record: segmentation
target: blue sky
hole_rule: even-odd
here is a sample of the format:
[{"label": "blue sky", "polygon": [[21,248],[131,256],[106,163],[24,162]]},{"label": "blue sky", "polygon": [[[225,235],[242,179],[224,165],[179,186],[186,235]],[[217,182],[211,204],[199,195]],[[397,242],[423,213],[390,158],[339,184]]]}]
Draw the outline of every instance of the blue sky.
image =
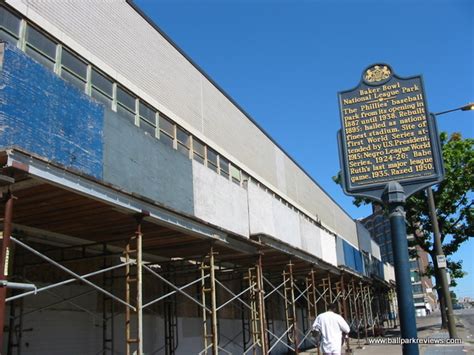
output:
[{"label": "blue sky", "polygon": [[[137,5],[162,29],[209,75],[231,96],[355,219],[370,214],[370,207],[356,208],[351,201],[331,179],[339,169],[336,134],[340,127],[337,92],[352,88],[358,84],[362,71],[370,64],[381,62],[389,64],[400,77],[422,74],[430,112],[438,112],[461,106],[474,100],[474,1],[468,0],[272,0],[136,0]],[[461,132],[464,137],[474,137],[474,112],[456,112],[438,117],[439,131]],[[474,241],[470,241],[456,254],[456,258],[464,260],[465,270],[470,273],[455,290],[460,296],[474,296],[474,262],[471,256],[474,251]]]}]

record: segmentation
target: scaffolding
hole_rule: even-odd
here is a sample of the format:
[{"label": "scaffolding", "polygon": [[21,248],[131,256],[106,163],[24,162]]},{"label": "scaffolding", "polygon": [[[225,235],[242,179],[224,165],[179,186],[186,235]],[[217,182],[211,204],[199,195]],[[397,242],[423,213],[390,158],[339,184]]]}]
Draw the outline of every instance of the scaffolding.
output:
[{"label": "scaffolding", "polygon": [[[288,351],[298,354],[303,349],[316,346],[311,336],[312,325],[318,314],[327,310],[328,304],[336,302],[342,315],[347,319],[358,338],[375,334],[375,328],[381,321],[393,326],[395,310],[393,289],[383,284],[387,292],[374,292],[374,281],[341,270],[318,259],[265,236],[257,235],[246,241],[221,236],[221,232],[170,212],[141,208],[133,213],[117,207],[115,202],[101,200],[87,191],[78,192],[31,178],[27,173],[12,170],[21,181],[4,190],[2,247],[3,285],[0,290],[1,315],[7,314],[7,354],[21,354],[28,318],[38,312],[54,309],[65,304],[89,316],[101,333],[100,347],[93,352],[106,355],[125,350],[125,354],[143,354],[145,348],[154,350],[150,353],[171,355],[179,352],[183,341],[178,321],[185,317],[200,319],[201,345],[198,354],[230,354],[236,351],[243,354],[265,354]],[[145,334],[145,317],[159,319],[163,326],[153,330],[156,341],[152,344]],[[34,308],[33,298],[47,294],[55,301]],[[69,285],[82,285],[81,292],[65,295],[57,291]],[[92,294],[99,300],[94,309],[83,304],[82,300]],[[228,321],[241,323],[239,330],[225,325]],[[42,199],[50,201],[52,195],[55,202],[41,204]]]}]

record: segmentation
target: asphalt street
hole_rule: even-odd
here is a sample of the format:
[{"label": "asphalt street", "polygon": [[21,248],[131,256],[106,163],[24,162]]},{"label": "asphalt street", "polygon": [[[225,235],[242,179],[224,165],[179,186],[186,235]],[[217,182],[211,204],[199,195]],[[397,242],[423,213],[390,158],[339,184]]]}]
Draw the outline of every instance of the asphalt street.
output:
[{"label": "asphalt street", "polygon": [[[461,310],[455,310],[454,314],[457,319],[457,329],[458,337],[462,337],[464,345],[462,346],[456,345],[448,346],[450,345],[440,346],[430,346],[422,353],[425,355],[452,355],[473,354],[472,347],[474,343],[474,309],[463,309]],[[447,338],[448,334],[445,332],[437,332],[430,335],[435,338]]]}]

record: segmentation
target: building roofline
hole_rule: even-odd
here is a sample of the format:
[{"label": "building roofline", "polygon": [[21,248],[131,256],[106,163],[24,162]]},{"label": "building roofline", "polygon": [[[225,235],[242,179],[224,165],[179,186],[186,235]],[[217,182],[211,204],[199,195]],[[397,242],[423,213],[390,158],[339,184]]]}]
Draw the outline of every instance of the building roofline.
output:
[{"label": "building roofline", "polygon": [[354,220],[352,216],[312,177],[287,151],[266,132],[264,128],[259,125],[256,120],[237,103],[231,96],[208,75],[203,68],[202,68],[178,45],[133,1],[135,0],[126,0],[127,5],[128,4],[151,26],[161,35],[196,69],[221,93],[241,112],[274,144],[314,183],[349,217]]}]

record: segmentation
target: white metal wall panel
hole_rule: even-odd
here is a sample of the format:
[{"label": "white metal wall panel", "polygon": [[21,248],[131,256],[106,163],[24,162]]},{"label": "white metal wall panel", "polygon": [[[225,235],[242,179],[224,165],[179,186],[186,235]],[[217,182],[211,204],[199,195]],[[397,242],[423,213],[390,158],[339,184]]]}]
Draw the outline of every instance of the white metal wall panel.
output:
[{"label": "white metal wall panel", "polygon": [[250,183],[248,187],[249,214],[251,234],[266,234],[293,246],[299,248],[306,250],[314,255],[321,256],[319,235],[315,226],[311,225],[308,221],[305,221],[308,225],[302,223],[300,216],[293,210],[267,192],[254,184]]},{"label": "white metal wall panel", "polygon": [[[276,188],[284,195],[321,220],[323,224],[357,246],[357,237],[353,221],[259,129],[194,67],[187,59],[123,0],[55,1],[7,0],[12,5],[92,62],[110,75],[128,86],[191,131],[240,164],[266,183]],[[284,172],[280,169],[283,157]]]},{"label": "white metal wall panel", "polygon": [[394,268],[390,263],[389,266],[390,277],[389,277],[391,281],[396,281],[395,272]]},{"label": "white metal wall panel", "polygon": [[254,184],[250,183],[248,187],[249,221],[250,225],[250,234],[265,234],[276,237],[274,222],[272,203],[273,197],[269,194]]},{"label": "white metal wall panel", "polygon": [[390,272],[389,265],[388,263],[384,263],[383,265],[384,277],[385,281],[390,281],[390,275],[391,277]]},{"label": "white metal wall panel", "polygon": [[337,237],[336,238],[336,252],[338,265],[345,265],[345,256],[344,252],[343,241],[341,238]]},{"label": "white metal wall panel", "polygon": [[356,224],[358,239],[359,240],[358,249],[361,250],[371,253],[371,241],[372,241],[370,233],[364,226],[361,222],[357,221],[356,220]]},{"label": "white metal wall panel", "polygon": [[300,223],[301,241],[301,245],[302,249],[322,259],[321,233],[321,229],[307,220],[307,219],[300,215]]},{"label": "white metal wall panel", "polygon": [[322,256],[323,260],[333,265],[337,266],[336,242],[336,237],[328,233],[324,230],[321,230],[321,238],[322,252]]},{"label": "white metal wall panel", "polygon": [[194,206],[194,212],[197,217],[228,230],[243,236],[249,236],[247,194],[246,190],[224,178],[198,162],[193,161],[193,184]]},{"label": "white metal wall panel", "polygon": [[381,257],[380,247],[375,241],[371,239],[371,254],[377,258],[378,260],[382,260]]},{"label": "white metal wall panel", "polygon": [[274,222],[276,233],[276,237],[281,240],[289,244],[294,247],[301,248],[300,226],[299,221],[299,217],[297,213],[278,200],[273,198],[273,208]]}]

